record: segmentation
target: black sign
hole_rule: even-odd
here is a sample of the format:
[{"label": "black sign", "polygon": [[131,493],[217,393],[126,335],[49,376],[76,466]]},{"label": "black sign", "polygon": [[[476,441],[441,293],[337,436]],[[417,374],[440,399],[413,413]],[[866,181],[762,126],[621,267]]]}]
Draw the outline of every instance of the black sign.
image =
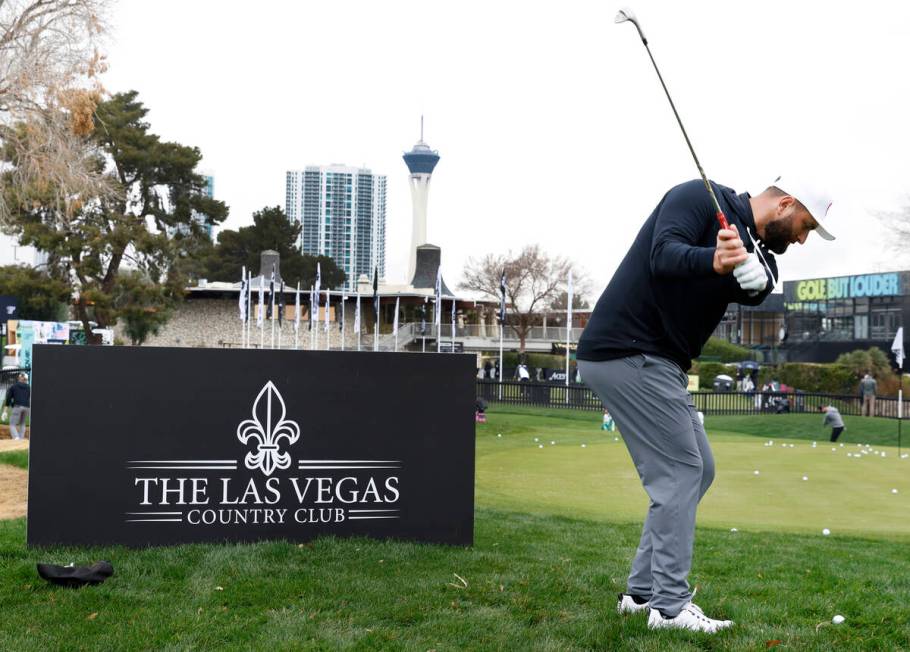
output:
[{"label": "black sign", "polygon": [[122,544],[133,546],[222,541],[247,541],[278,538],[305,542],[321,534],[388,537],[464,545],[473,541],[475,356],[398,353],[269,351],[136,347],[68,347],[35,345],[27,534],[29,545]]}]

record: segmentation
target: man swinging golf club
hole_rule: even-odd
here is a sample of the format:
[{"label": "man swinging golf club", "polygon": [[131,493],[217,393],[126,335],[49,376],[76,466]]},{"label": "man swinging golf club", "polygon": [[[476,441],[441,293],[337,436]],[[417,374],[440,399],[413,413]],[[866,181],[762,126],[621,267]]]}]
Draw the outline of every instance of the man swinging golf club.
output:
[{"label": "man swinging golf club", "polygon": [[[826,239],[834,239],[822,224],[830,204],[827,197],[796,179],[784,177],[753,198],[712,182],[712,189],[729,223],[729,229],[719,228],[715,207],[701,180],[686,182],[668,191],[645,223],[599,300],[578,343],[577,358],[582,380],[598,395],[615,420],[651,502],[625,592],[618,597],[620,614],[650,610],[649,628],[683,628],[712,633],[731,625],[732,621],[710,619],[693,602],[687,579],[691,566],[697,505],[714,478],[714,459],[688,388],[687,371],[731,303],[758,305],[771,291],[778,273],[774,253],[783,254],[791,243],[803,243],[813,229]],[[760,242],[739,237],[748,232]]]},{"label": "man swinging golf club", "polygon": [[669,190],[646,221],[597,304],[577,346],[578,368],[584,382],[598,395],[615,420],[651,502],[625,591],[619,597],[619,613],[649,612],[649,628],[677,628],[713,633],[733,625],[732,621],[709,618],[693,602],[687,579],[691,566],[697,505],[714,478],[714,459],[687,386],[687,371],[732,302],[758,306],[776,284],[777,268],[773,253],[783,254],[791,243],[803,243],[813,229],[826,239],[834,239],[822,223],[831,204],[826,194],[796,178],[780,177],[755,198],[709,182],[699,162],[634,12],[623,8],[616,17],[616,23],[632,22],[646,49],[702,178]]}]

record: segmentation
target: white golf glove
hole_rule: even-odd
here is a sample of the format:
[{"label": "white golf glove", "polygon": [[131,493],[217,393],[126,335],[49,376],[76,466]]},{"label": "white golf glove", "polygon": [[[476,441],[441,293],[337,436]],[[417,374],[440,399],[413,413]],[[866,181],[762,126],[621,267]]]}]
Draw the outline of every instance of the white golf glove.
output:
[{"label": "white golf glove", "polygon": [[4,407],[2,411],[2,413],[0,413],[0,421],[6,422],[7,421],[8,413],[6,408]]},{"label": "white golf glove", "polygon": [[751,295],[755,295],[766,288],[768,281],[766,271],[757,254],[752,252],[746,261],[734,269],[733,274],[741,288],[746,291]]}]

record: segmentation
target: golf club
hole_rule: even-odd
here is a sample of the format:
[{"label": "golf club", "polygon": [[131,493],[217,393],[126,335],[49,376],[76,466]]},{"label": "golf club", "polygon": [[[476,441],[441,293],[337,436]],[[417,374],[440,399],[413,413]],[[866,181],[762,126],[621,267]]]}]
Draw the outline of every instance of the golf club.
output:
[{"label": "golf club", "polygon": [[720,207],[714,192],[698,159],[672,99],[648,45],[647,40],[634,13],[628,8],[622,8],[615,17],[615,23],[630,22],[635,25],[642,42],[646,49],[681,130],[706,188],[713,202],[716,212],[716,217],[722,229],[729,229],[729,225],[725,216]]}]

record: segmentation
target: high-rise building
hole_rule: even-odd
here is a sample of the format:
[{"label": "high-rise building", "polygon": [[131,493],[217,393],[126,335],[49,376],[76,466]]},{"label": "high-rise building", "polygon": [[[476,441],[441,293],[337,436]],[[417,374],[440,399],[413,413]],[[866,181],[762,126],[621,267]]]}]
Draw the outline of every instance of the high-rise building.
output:
[{"label": "high-rise building", "polygon": [[361,273],[372,279],[374,268],[378,268],[380,278],[385,277],[386,176],[372,173],[368,168],[357,168],[339,165],[325,166],[307,166],[303,171],[287,171],[286,176],[286,214],[291,221],[302,223],[299,248],[303,254],[330,256],[346,275],[348,289],[353,289]]},{"label": "high-rise building", "polygon": [[427,243],[427,207],[429,186],[433,171],[440,158],[439,154],[428,146],[423,139],[423,117],[421,117],[421,128],[420,139],[410,152],[405,153],[403,157],[410,173],[409,178],[412,200],[412,238],[407,279],[413,279],[416,271],[417,248]]}]

